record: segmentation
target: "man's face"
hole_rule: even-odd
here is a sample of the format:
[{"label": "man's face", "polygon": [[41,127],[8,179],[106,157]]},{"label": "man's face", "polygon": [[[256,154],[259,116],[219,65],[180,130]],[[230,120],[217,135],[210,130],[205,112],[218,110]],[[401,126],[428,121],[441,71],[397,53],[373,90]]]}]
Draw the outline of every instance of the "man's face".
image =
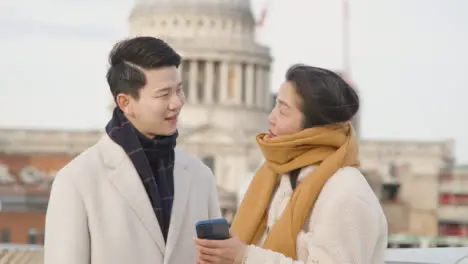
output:
[{"label": "man's face", "polygon": [[157,135],[165,136],[173,134],[177,128],[178,117],[185,100],[183,92],[181,79],[179,70],[175,67],[167,67],[165,68],[147,70],[143,70],[146,77],[146,84],[139,92],[139,98],[137,99],[127,95],[121,94],[123,103],[118,104],[127,117],[140,132],[151,138]]}]

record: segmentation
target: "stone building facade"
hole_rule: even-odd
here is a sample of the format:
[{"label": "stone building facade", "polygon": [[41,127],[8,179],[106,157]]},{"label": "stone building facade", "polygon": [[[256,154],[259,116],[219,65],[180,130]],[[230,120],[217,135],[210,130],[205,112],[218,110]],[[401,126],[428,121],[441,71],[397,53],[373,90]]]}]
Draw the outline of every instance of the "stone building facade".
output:
[{"label": "stone building facade", "polygon": [[255,168],[261,157],[255,145],[254,139],[256,134],[265,130],[267,123],[267,116],[272,104],[269,86],[271,57],[268,48],[255,43],[255,22],[252,14],[249,0],[200,0],[196,1],[184,0],[155,0],[149,1],[137,0],[130,16],[130,36],[143,35],[154,36],[165,40],[184,57],[180,69],[182,77],[186,103],[181,114],[179,128],[180,135],[178,145],[203,160],[213,171],[217,179],[224,216],[230,220],[236,208],[236,192],[239,188],[244,175]]},{"label": "stone building facade", "polygon": [[[467,214],[468,208],[465,203],[466,191],[468,184],[466,168],[454,168],[453,141],[429,142],[403,142],[360,140],[361,167],[369,182],[380,199],[388,220],[390,236],[390,246],[422,246],[467,245]],[[42,227],[49,187],[54,174],[71,159],[96,142],[102,135],[102,131],[50,131],[28,130],[0,130],[0,200],[2,207],[0,214],[3,223],[19,212],[23,213],[24,219],[34,219],[30,216],[37,214],[37,222],[22,224],[23,220],[14,222],[22,226],[16,235],[10,234],[10,243],[14,238],[19,244],[29,240],[29,229],[34,228],[40,233]],[[224,190],[234,189],[233,182],[245,182],[245,174],[238,175],[240,179],[226,179],[221,170],[217,175],[220,188],[220,198],[224,203],[225,216],[230,217],[234,213],[237,202],[236,195]],[[214,161],[205,157],[204,162],[213,167]],[[39,174],[40,176],[23,176],[28,174]],[[0,227],[4,231],[6,225]],[[259,162],[253,167],[258,167]]]},{"label": "stone building facade", "polygon": [[454,167],[453,171],[445,171],[441,176],[439,180],[439,196],[438,202],[439,206],[438,209],[439,221],[438,226],[440,235],[460,237],[468,237],[468,165]]},{"label": "stone building facade", "polygon": [[[468,246],[468,202],[464,201],[468,188],[468,182],[455,165],[453,141],[425,142],[368,141],[364,140],[360,145],[360,152],[362,163],[362,169],[371,185],[380,199],[387,218],[390,236],[389,241],[389,247],[443,247]],[[452,204],[450,198],[454,198]]]}]

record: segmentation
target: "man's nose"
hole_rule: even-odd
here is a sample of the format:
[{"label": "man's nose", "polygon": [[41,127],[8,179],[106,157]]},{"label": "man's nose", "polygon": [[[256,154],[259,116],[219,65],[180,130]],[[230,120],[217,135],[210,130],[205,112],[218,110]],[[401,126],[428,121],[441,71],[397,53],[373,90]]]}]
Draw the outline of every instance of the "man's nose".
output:
[{"label": "man's nose", "polygon": [[175,94],[171,99],[170,105],[169,106],[171,110],[176,110],[181,108],[184,104],[184,99],[182,95],[178,96],[180,95]]}]

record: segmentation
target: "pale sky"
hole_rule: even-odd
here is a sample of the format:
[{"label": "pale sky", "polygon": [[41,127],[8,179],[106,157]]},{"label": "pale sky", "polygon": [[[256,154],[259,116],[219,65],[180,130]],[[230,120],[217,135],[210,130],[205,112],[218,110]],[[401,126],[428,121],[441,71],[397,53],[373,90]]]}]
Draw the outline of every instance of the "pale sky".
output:
[{"label": "pale sky", "polygon": [[[351,30],[352,78],[359,88],[362,100],[362,137],[368,139],[395,140],[439,140],[454,139],[456,143],[456,153],[459,162],[468,162],[468,122],[464,121],[468,108],[468,0],[350,0]],[[128,35],[127,19],[133,0],[14,0],[0,3],[0,127],[8,128],[73,129],[99,129],[105,125],[110,115],[107,108],[110,97],[105,80],[105,72],[107,68],[107,55],[114,43]],[[271,47],[274,60],[272,76],[272,90],[277,90],[283,79],[284,71],[289,65],[299,62],[334,69],[341,68],[341,13],[340,0],[274,0],[262,32],[262,41]],[[263,0],[255,0],[254,9],[257,14]]]}]

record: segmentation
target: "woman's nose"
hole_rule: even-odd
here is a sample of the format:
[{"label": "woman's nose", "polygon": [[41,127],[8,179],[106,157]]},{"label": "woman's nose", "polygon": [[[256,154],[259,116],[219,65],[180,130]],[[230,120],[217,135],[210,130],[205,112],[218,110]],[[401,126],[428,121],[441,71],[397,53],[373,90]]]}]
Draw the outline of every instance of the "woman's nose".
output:
[{"label": "woman's nose", "polygon": [[274,110],[269,114],[268,119],[269,124],[273,126],[275,122],[275,119],[273,111],[274,111]]}]

